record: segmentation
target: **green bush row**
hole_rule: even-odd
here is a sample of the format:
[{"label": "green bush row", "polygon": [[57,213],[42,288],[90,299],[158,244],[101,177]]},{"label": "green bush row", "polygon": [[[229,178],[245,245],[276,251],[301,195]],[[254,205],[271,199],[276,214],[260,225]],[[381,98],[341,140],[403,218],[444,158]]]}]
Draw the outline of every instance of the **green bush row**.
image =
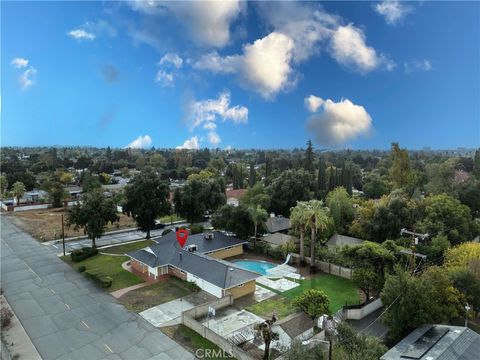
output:
[{"label": "green bush row", "polygon": [[71,260],[74,262],[79,262],[84,260],[97,254],[98,254],[98,250],[97,248],[87,247],[83,247],[83,248],[75,250],[72,251],[70,257],[71,255]]},{"label": "green bush row", "polygon": [[95,270],[86,270],[84,273],[86,277],[92,279],[102,287],[105,288],[111,287],[113,280],[110,276],[108,276],[103,273],[94,271]]}]

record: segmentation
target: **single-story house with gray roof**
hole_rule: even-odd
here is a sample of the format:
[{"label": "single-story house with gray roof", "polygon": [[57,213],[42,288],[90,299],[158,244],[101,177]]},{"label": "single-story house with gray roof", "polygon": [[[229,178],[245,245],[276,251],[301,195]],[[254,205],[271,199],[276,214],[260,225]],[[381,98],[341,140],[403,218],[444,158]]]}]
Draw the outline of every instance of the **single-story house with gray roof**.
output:
[{"label": "single-story house with gray roof", "polygon": [[286,232],[291,228],[291,222],[289,218],[285,218],[285,217],[281,215],[276,215],[275,217],[275,214],[271,213],[269,218],[266,220],[265,224],[269,233]]},{"label": "single-story house with gray roof", "polygon": [[157,240],[157,243],[146,248],[127,253],[131,260],[133,269],[153,278],[168,274],[179,277],[183,280],[194,282],[203,290],[219,298],[223,297],[230,292],[234,298],[240,297],[255,292],[255,280],[261,275],[254,272],[248,271],[238,267],[234,264],[221,259],[241,254],[243,250],[243,246],[246,242],[235,237],[218,232],[190,235],[184,247],[180,248],[176,238],[176,234],[172,232]]},{"label": "single-story house with gray roof", "polygon": [[287,317],[273,324],[272,330],[279,334],[279,339],[273,343],[273,347],[281,350],[290,347],[292,342],[295,340],[300,341],[304,341],[310,339],[314,334],[314,321],[303,312],[299,312],[290,315]]},{"label": "single-story house with gray roof", "polygon": [[269,234],[265,235],[260,239],[273,247],[278,247],[283,245],[288,242],[298,243],[299,239],[293,236],[281,233],[272,233],[274,234]]},{"label": "single-story house with gray roof", "polygon": [[326,246],[330,248],[335,247],[340,247],[346,245],[354,245],[361,244],[365,241],[364,240],[353,237],[337,234],[335,234],[327,241]]}]

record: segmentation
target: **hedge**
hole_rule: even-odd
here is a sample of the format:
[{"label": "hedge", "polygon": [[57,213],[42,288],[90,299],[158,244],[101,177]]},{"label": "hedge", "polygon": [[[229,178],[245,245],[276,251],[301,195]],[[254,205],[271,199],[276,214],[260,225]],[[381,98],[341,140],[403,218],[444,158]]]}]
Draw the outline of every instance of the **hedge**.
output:
[{"label": "hedge", "polygon": [[88,270],[84,272],[84,273],[86,277],[91,279],[93,280],[102,287],[107,288],[111,286],[112,285],[113,279],[109,276],[108,276],[103,273],[94,271],[95,270]]},{"label": "hedge", "polygon": [[79,262],[84,260],[97,254],[98,254],[98,250],[97,248],[87,247],[82,247],[84,248],[73,250],[71,253],[71,260],[74,262]]}]

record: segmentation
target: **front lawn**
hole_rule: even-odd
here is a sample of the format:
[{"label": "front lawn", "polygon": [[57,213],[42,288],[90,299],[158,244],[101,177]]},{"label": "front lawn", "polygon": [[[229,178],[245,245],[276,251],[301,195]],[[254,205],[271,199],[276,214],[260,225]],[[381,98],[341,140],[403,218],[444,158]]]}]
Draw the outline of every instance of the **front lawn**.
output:
[{"label": "front lawn", "polygon": [[91,270],[101,272],[109,276],[113,279],[112,286],[107,289],[110,292],[134,285],[144,282],[143,280],[134,274],[124,270],[121,266],[122,263],[129,260],[129,258],[125,256],[112,256],[99,254],[79,262],[72,262],[69,255],[61,258],[77,270],[79,266],[85,266],[87,270]]},{"label": "front lawn", "polygon": [[140,312],[160,304],[183,297],[192,293],[193,291],[187,282],[172,276],[173,277],[167,277],[159,282],[137,289],[130,291],[119,298],[119,301],[128,309],[135,312]]},{"label": "front lawn", "polygon": [[274,297],[252,305],[246,308],[247,311],[251,312],[256,315],[267,319],[272,317],[273,314],[277,315],[279,319],[283,318],[289,315],[298,311],[292,304],[290,299],[278,295]]},{"label": "front lawn", "polygon": [[321,290],[329,297],[331,304],[330,309],[333,314],[348,302],[348,304],[358,304],[359,300],[360,300],[358,290],[353,281],[338,276],[327,274],[323,274],[313,278],[300,280],[294,280],[300,283],[300,286],[296,287],[280,294],[285,297],[292,300],[305,291],[309,289],[314,289]]},{"label": "front lawn", "polygon": [[160,218],[160,222],[163,224],[169,225],[170,224],[173,222],[182,221],[186,221],[177,215],[175,214],[171,214],[173,215],[168,215]]},{"label": "front lawn", "polygon": [[143,241],[139,241],[131,243],[105,248],[100,250],[101,252],[113,254],[123,254],[136,250],[142,249],[153,244],[156,244],[156,242],[152,240],[141,240]]}]

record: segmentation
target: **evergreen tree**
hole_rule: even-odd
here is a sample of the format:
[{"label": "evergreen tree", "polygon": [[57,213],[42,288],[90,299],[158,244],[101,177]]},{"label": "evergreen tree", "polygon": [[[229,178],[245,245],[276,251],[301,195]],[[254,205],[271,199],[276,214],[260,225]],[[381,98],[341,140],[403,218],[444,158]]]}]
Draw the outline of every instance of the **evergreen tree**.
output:
[{"label": "evergreen tree", "polygon": [[474,176],[478,179],[480,179],[480,149],[477,149],[475,152],[474,158],[473,171]]},{"label": "evergreen tree", "polygon": [[350,165],[347,171],[347,180],[346,189],[350,196],[351,194],[352,196],[353,183],[353,179],[351,166]]},{"label": "evergreen tree", "polygon": [[305,162],[304,167],[306,171],[313,172],[314,168],[314,164],[313,166],[314,161],[314,157],[313,146],[311,141],[310,138],[307,142],[307,148],[305,152]]},{"label": "evergreen tree", "polygon": [[269,180],[268,180],[271,175],[272,171],[272,162],[271,158],[269,154],[268,153],[266,157],[265,168],[265,185],[268,185]]},{"label": "evergreen tree", "polygon": [[332,191],[336,186],[334,170],[333,171],[333,166],[331,166],[330,169],[329,182],[328,191]]},{"label": "evergreen tree", "polygon": [[250,165],[249,182],[249,186],[250,188],[254,186],[256,182],[256,176],[255,172],[254,165],[252,162]]},{"label": "evergreen tree", "polygon": [[318,172],[317,185],[318,191],[323,192],[326,190],[326,181],[325,164],[322,159],[320,162]]}]

